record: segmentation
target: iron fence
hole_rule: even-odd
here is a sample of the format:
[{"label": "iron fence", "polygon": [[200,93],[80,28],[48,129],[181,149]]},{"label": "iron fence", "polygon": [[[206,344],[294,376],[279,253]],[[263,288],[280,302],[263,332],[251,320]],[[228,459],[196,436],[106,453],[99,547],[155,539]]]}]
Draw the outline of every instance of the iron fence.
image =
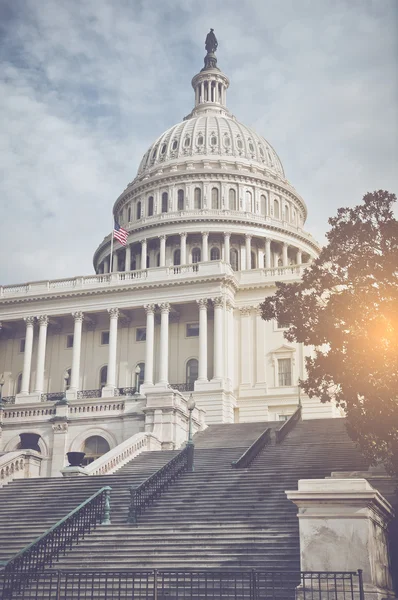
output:
[{"label": "iron fence", "polygon": [[[152,600],[343,600],[365,600],[361,571],[332,573],[318,572],[265,572],[261,570],[221,570],[217,569],[195,570],[180,569],[170,570],[142,570],[101,571],[95,570],[66,571],[61,570],[35,574],[23,591],[24,600]],[[14,595],[1,596],[5,599],[22,598],[16,591]]]}]

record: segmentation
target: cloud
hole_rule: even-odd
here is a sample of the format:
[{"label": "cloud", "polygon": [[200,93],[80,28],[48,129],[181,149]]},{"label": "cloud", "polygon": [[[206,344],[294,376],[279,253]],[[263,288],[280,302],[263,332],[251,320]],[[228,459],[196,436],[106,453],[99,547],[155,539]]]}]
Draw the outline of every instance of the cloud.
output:
[{"label": "cloud", "polygon": [[189,81],[202,67],[205,33],[213,26],[219,39],[218,64],[232,81],[227,102],[234,115],[268,139],[281,157],[288,178],[307,202],[309,215],[306,228],[322,242],[328,219],[340,206],[357,204],[366,191],[381,188],[397,190],[398,126],[397,36],[395,26],[398,10],[395,0],[324,0],[303,2],[250,0],[244,2],[203,0],[199,6],[192,0],[145,0],[87,0],[81,3],[26,0],[18,0],[0,8],[1,35],[0,111],[4,121],[0,135],[0,192],[2,255],[0,270],[1,284],[92,273],[92,253],[111,227],[111,208],[116,198],[134,177],[141,158],[152,141],[191,110],[194,96]]}]

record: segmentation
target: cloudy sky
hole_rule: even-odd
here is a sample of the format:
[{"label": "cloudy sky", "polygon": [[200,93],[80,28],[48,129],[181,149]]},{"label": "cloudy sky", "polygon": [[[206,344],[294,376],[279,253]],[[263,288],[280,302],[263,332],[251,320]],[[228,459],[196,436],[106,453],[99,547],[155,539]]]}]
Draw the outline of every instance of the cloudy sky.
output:
[{"label": "cloudy sky", "polygon": [[398,4],[397,0],[169,0],[0,0],[0,219],[1,247],[0,280],[3,284],[92,273],[92,253],[111,227],[111,206],[119,194],[134,177],[142,155],[154,139],[192,110],[193,94],[189,80],[203,67],[204,38],[212,26],[219,40],[218,64],[231,80],[227,104],[239,120],[260,132],[276,149],[285,167],[286,175],[306,201],[310,212],[306,228],[323,243],[328,219],[339,206],[357,205],[365,192],[382,188],[398,192],[398,159]]}]

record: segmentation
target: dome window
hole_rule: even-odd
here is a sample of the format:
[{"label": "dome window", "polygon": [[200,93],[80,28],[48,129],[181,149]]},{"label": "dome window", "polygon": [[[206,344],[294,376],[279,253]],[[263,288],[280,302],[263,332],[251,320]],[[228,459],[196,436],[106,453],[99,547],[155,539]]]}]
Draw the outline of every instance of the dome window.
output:
[{"label": "dome window", "polygon": [[236,192],[235,190],[231,188],[229,191],[229,209],[234,211],[237,209],[236,206]]},{"label": "dome window", "polygon": [[243,143],[241,139],[239,137],[237,140],[237,146],[239,149],[243,149]]},{"label": "dome window", "polygon": [[220,251],[218,247],[212,247],[210,253],[210,260],[212,261],[216,261],[220,260]]},{"label": "dome window", "polygon": [[250,152],[254,153],[254,148],[253,143],[250,142],[249,144],[249,148]]},{"label": "dome window", "polygon": [[224,139],[224,144],[226,147],[230,147],[231,143],[231,141],[229,137],[227,135]]},{"label": "dome window", "polygon": [[203,135],[199,135],[198,138],[197,142],[198,146],[203,146],[204,144],[204,139]]},{"label": "dome window", "polygon": [[158,148],[156,146],[155,148],[152,155],[152,159],[155,159],[156,157]]},{"label": "dome window", "polygon": [[260,146],[259,148],[260,154],[263,158],[264,156],[264,151],[262,147]]},{"label": "dome window", "polygon": [[180,212],[181,211],[184,209],[184,190],[180,189],[179,188],[177,195],[177,208]]},{"label": "dome window", "polygon": [[184,141],[184,147],[186,147],[186,148],[190,146],[191,141],[189,137],[186,137]]},{"label": "dome window", "polygon": [[201,198],[201,189],[197,187],[196,187],[194,191],[194,209],[199,209],[199,211],[202,207]]},{"label": "dome window", "polygon": [[148,201],[148,213],[147,211],[148,216],[153,216],[154,212],[154,200],[153,196],[149,196]]},{"label": "dome window", "polygon": [[194,247],[192,250],[192,263],[197,263],[201,261],[201,249],[198,247]]},{"label": "dome window", "polygon": [[214,135],[212,135],[210,139],[210,143],[212,146],[216,146],[217,144],[217,137]]},{"label": "dome window", "polygon": [[164,143],[161,148],[161,154],[164,155],[166,151],[167,147],[166,143]]},{"label": "dome window", "polygon": [[178,141],[176,140],[174,140],[172,145],[172,149],[175,150],[177,149],[178,145]]}]

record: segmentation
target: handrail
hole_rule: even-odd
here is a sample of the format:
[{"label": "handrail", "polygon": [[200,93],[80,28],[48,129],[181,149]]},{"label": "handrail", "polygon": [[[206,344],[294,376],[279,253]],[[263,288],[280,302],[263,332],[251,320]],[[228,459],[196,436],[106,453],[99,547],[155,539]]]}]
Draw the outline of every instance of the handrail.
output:
[{"label": "handrail", "polygon": [[67,548],[71,549],[73,543],[78,543],[79,539],[84,537],[86,533],[90,533],[97,525],[100,520],[103,525],[110,525],[110,495],[111,487],[105,486],[100,489],[74,509],[45,532],[15,555],[3,565],[4,577],[4,583],[3,598],[11,597],[14,590],[19,590],[28,583],[30,579],[43,570],[46,565],[51,566]]},{"label": "handrail", "polygon": [[166,464],[149,477],[137,487],[131,486],[130,491],[130,502],[128,518],[128,523],[136,524],[138,517],[145,509],[149,505],[173,482],[185,472],[193,469],[193,453],[194,445],[188,443],[183,450]]},{"label": "handrail", "polygon": [[280,429],[276,430],[276,436],[275,443],[278,444],[282,442],[286,436],[295,426],[297,421],[301,420],[301,416],[302,408],[300,404],[296,410],[289,418],[289,419],[284,422]]},{"label": "handrail", "polygon": [[248,467],[261,450],[267,445],[271,443],[271,428],[266,428],[260,435],[242,455],[236,460],[231,463],[234,468],[244,468]]}]

